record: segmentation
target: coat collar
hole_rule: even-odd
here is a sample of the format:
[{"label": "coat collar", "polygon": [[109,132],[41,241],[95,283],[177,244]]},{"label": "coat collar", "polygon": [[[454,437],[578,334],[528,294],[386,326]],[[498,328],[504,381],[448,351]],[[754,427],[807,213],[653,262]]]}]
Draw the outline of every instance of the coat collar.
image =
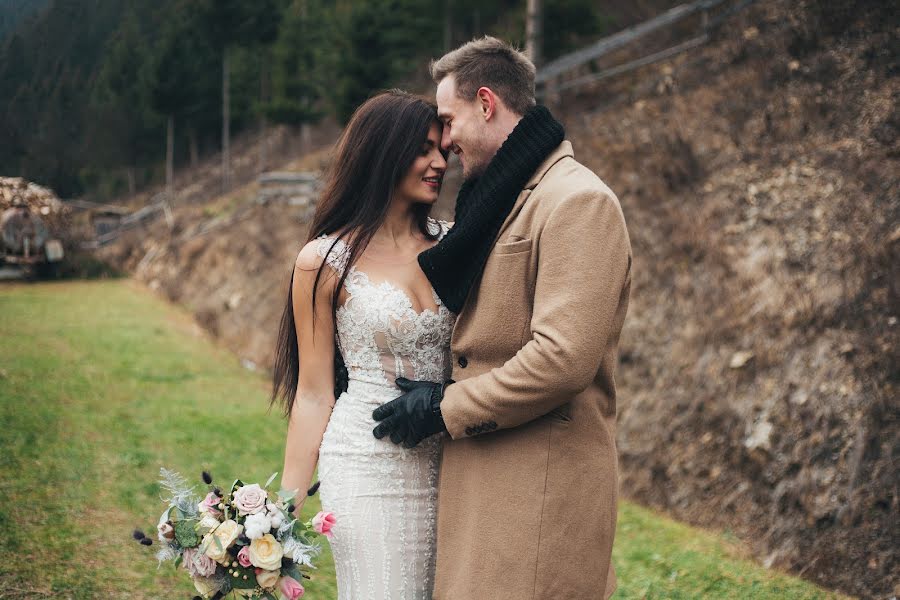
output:
[{"label": "coat collar", "polygon": [[574,154],[572,146],[568,140],[564,140],[544,161],[536,170],[523,189],[529,190],[533,190],[554,164],[563,158],[568,157],[574,158]]},{"label": "coat collar", "polygon": [[541,164],[535,171],[517,198],[509,214],[500,228],[497,239],[500,239],[513,219],[519,214],[524,203],[534,189],[553,166],[562,159],[568,157],[574,158],[574,152],[571,144],[568,140],[564,140]]}]

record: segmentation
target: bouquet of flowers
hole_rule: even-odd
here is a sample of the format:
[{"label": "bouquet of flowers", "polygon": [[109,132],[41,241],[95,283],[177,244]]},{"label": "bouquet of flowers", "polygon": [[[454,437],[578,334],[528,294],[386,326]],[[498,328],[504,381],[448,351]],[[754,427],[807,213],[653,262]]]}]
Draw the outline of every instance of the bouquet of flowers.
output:
[{"label": "bouquet of flowers", "polygon": [[[188,571],[201,598],[222,599],[231,592],[235,598],[265,598],[269,600],[295,600],[305,594],[301,580],[309,577],[304,571],[314,568],[312,561],[322,549],[315,540],[321,535],[328,537],[335,520],[331,513],[320,512],[310,521],[302,522],[293,517],[295,492],[280,491],[276,493],[267,490],[277,474],[272,475],[264,486],[243,483],[239,478],[227,489],[212,486],[212,477],[204,470],[203,480],[210,490],[202,499],[179,473],[162,468],[160,483],[170,496],[164,500],[168,505],[157,524],[158,538],[162,545],[156,556],[159,562],[174,560],[175,567],[182,566]],[[152,546],[154,541],[136,529],[133,536],[143,546]],[[311,497],[319,489],[317,483],[306,493]]]}]

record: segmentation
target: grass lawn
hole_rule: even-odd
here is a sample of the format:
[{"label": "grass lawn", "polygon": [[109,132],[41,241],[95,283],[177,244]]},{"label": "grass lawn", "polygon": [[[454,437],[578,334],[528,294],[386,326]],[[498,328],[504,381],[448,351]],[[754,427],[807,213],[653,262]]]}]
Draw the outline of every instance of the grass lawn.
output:
[{"label": "grass lawn", "polygon": [[[0,502],[0,598],[189,598],[195,593],[184,571],[173,571],[169,562],[158,571],[153,552],[136,544],[129,535],[136,526],[153,533],[161,506],[157,481],[160,465],[172,468],[199,482],[200,469],[208,469],[222,486],[238,476],[261,484],[282,466],[285,423],[275,411],[267,415],[268,377],[242,369],[235,356],[215,345],[181,308],[168,304],[131,280],[0,285],[0,479],[5,483]],[[744,558],[742,548],[720,536],[687,527],[623,501],[614,555],[620,581],[616,598],[838,598],[803,581],[765,569]],[[331,556],[327,552],[318,560],[321,567],[307,586],[307,598],[336,598]],[[308,503],[303,512],[309,516],[319,509],[316,501]]]}]

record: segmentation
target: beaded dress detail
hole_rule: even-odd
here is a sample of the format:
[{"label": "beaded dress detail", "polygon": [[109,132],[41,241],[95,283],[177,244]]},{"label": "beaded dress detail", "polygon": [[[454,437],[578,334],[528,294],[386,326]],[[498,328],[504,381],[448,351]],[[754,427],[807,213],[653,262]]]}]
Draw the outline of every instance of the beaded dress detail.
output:
[{"label": "beaded dress detail", "polygon": [[[394,382],[396,377],[437,382],[445,381],[451,375],[450,342],[455,316],[431,289],[437,310],[415,311],[408,295],[388,281],[374,283],[366,273],[352,266],[344,281],[347,299],[336,311],[336,334],[349,375],[348,389],[338,398],[323,437],[319,457],[320,494],[323,510],[333,512],[336,518],[331,545],[335,563],[339,600],[379,599],[426,600],[432,597],[435,557],[437,481],[441,440],[436,435],[412,449],[405,449],[386,438],[378,441],[371,433],[376,424],[371,413],[378,406],[403,394]],[[319,238],[317,249],[329,267],[341,275],[346,268],[348,250],[344,241],[325,236]],[[448,232],[448,224],[429,219],[429,230],[441,238]]]}]

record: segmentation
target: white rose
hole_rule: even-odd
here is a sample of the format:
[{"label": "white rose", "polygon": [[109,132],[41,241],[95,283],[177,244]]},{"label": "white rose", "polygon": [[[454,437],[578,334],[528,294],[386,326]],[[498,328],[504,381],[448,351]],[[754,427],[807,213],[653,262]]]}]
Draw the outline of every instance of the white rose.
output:
[{"label": "white rose", "polygon": [[[226,561],[228,557],[227,550],[235,541],[242,531],[243,527],[233,520],[229,519],[221,523],[216,529],[205,536],[201,544],[201,551],[214,560],[220,563]],[[220,543],[215,543],[217,538]]]},{"label": "white rose", "polygon": [[268,589],[274,588],[280,577],[280,573],[278,570],[270,571],[264,570],[256,575],[257,583],[262,587]]},{"label": "white rose", "polygon": [[283,555],[283,550],[281,544],[270,534],[266,534],[260,538],[252,540],[250,545],[249,556],[251,563],[255,566],[267,570],[280,570],[281,562]]}]

